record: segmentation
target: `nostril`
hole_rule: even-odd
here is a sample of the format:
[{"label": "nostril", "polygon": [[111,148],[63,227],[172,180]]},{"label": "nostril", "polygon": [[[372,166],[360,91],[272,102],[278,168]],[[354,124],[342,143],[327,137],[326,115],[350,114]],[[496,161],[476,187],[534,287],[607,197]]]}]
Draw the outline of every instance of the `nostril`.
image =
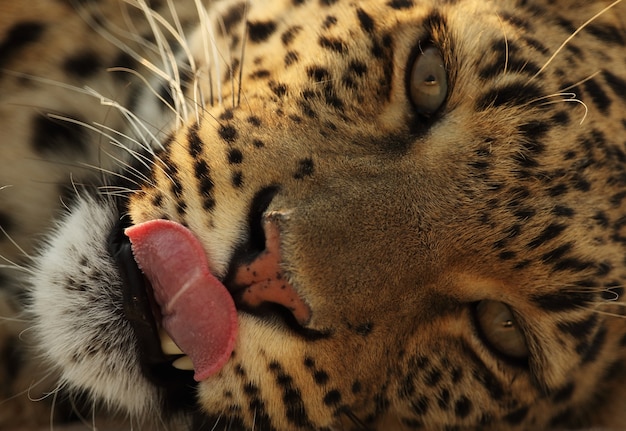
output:
[{"label": "nostril", "polygon": [[251,203],[248,215],[248,222],[249,236],[246,242],[240,245],[236,253],[237,260],[248,261],[252,260],[265,249],[266,242],[265,233],[263,226],[263,217],[275,195],[276,195],[280,187],[276,186],[268,186],[256,193]]},{"label": "nostril", "polygon": [[238,299],[245,306],[253,309],[265,304],[276,304],[288,309],[299,325],[304,326],[310,321],[311,315],[310,308],[299,295],[283,274],[281,267],[280,240],[280,232],[275,220],[284,217],[283,213],[273,212],[265,215],[263,222],[265,241],[265,250],[249,263],[240,265],[234,274],[233,284],[238,287],[239,292]]}]

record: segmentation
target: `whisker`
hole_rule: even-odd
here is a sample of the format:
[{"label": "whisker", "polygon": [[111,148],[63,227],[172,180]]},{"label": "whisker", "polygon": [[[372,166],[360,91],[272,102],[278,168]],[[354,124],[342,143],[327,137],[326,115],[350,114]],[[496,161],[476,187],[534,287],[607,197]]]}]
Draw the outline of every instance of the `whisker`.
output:
[{"label": "whisker", "polygon": [[[211,63],[211,58],[214,58],[215,73],[218,78],[216,81],[218,102],[221,106],[222,102],[221,82],[219,78],[220,74],[218,55],[214,37],[210,23],[208,21],[208,13],[200,0],[194,0],[198,12],[199,26],[201,30],[201,38],[204,55],[204,62],[208,72],[209,77],[210,99],[210,104],[213,105],[213,90],[212,73],[210,65]],[[213,53],[212,57],[209,52],[210,48]]]},{"label": "whisker", "polygon": [[368,426],[359,419],[351,410],[347,409],[342,409],[341,412],[343,414],[361,430],[363,431],[367,431],[369,430]]},{"label": "whisker", "polygon": [[[32,260],[32,256],[27,253],[12,237],[1,225],[0,227],[0,231],[4,236],[20,253],[22,255]],[[2,256],[0,254],[0,258],[1,258],[10,263],[14,263],[9,261]]]},{"label": "whisker", "polygon": [[241,56],[240,64],[238,89],[237,102],[237,106],[240,106],[241,97],[243,82],[243,70],[245,62],[245,48],[247,44],[248,32],[248,27],[245,23],[247,22],[248,11],[248,7],[249,3],[245,3],[243,22],[244,22],[242,39]]},{"label": "whisker", "polygon": [[[133,75],[142,81],[148,90],[165,106],[174,113],[180,126],[184,121],[185,117],[181,116],[180,111],[177,107],[171,105],[150,83],[148,79],[146,78],[136,70],[130,69],[123,67],[113,67],[106,70],[112,72],[124,72]],[[175,103],[176,101],[179,99],[175,99]]]},{"label": "whisker", "polygon": [[[163,149],[161,142],[148,128],[144,122],[128,109],[117,102],[104,96],[95,90],[87,88],[93,96],[99,98],[101,105],[116,108],[126,119],[129,125],[139,138],[139,142],[149,142],[151,141],[155,143],[157,148]],[[146,144],[141,146],[152,154],[154,154],[154,150],[152,146]],[[146,139],[141,129],[150,137],[150,140]]]},{"label": "whisker", "polygon": [[590,24],[609,10],[618,4],[622,2],[622,0],[616,0],[607,6],[590,18],[584,23],[575,30],[557,49],[550,57],[534,76],[530,78],[531,81],[539,76],[550,64],[558,55],[573,38]]}]

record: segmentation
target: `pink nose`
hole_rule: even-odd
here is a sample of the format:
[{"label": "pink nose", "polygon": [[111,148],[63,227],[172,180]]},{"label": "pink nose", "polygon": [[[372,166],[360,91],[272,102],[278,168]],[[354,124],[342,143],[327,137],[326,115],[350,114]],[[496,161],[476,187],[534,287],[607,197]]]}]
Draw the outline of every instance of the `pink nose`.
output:
[{"label": "pink nose", "polygon": [[299,324],[305,326],[311,318],[311,308],[305,303],[285,277],[281,267],[280,233],[277,224],[271,215],[264,217],[263,226],[265,232],[266,244],[265,250],[252,262],[239,268],[235,275],[234,281],[236,285],[245,287],[240,300],[250,307],[256,307],[264,303],[273,303],[281,305],[289,309]]}]

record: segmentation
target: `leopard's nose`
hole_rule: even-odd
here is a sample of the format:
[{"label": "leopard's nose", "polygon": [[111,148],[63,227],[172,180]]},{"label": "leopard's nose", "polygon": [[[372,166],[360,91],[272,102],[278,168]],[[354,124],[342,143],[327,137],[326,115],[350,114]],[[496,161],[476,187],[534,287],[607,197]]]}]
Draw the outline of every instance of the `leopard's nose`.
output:
[{"label": "leopard's nose", "polygon": [[276,211],[264,214],[262,224],[265,236],[265,249],[258,254],[251,262],[240,265],[235,272],[233,283],[237,288],[237,301],[246,308],[255,309],[267,304],[279,305],[287,309],[301,326],[306,326],[311,318],[311,310],[309,306],[302,298],[288,280],[281,267],[280,233],[279,220],[284,217],[284,213]]}]

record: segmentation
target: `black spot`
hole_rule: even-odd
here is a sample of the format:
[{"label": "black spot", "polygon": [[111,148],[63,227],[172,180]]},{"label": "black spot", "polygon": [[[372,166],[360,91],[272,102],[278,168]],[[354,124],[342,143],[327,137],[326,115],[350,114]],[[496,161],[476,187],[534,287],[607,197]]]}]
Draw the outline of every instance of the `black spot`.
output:
[{"label": "black spot", "polygon": [[210,176],[208,165],[205,160],[197,160],[194,164],[194,172],[195,176],[198,180],[198,189],[203,201],[203,208],[208,211],[212,210],[215,206],[215,201],[213,195],[214,184]]},{"label": "black spot", "polygon": [[596,314],[591,314],[588,318],[580,321],[562,321],[557,324],[557,328],[564,333],[570,335],[576,339],[584,338],[589,336],[595,328],[597,324],[598,318]]},{"label": "black spot", "polygon": [[555,271],[570,271],[579,272],[588,269],[593,266],[593,263],[574,258],[569,258],[558,261],[553,266]]},{"label": "black spot", "polygon": [[358,335],[363,336],[367,336],[372,332],[373,328],[373,324],[370,322],[366,322],[361,324],[360,324],[355,327],[355,331]]},{"label": "black spot", "polygon": [[522,407],[515,410],[513,411],[504,416],[504,420],[508,423],[512,425],[517,425],[521,423],[526,417],[528,412],[528,407]]},{"label": "black spot", "polygon": [[323,29],[328,29],[336,24],[338,21],[336,17],[331,15],[328,15],[325,19],[322,25]]},{"label": "black spot", "polygon": [[386,4],[390,7],[397,10],[407,9],[413,7],[414,3],[412,0],[391,0]]},{"label": "black spot", "polygon": [[560,217],[565,217],[569,218],[574,216],[575,212],[572,208],[561,205],[556,205],[552,211],[553,214]]},{"label": "black spot", "polygon": [[570,122],[570,118],[569,114],[565,111],[558,111],[557,113],[552,116],[551,121],[552,123],[561,125],[565,126],[569,124]]},{"label": "black spot", "polygon": [[259,117],[252,115],[247,118],[248,123],[255,127],[260,127],[262,123]]},{"label": "black spot", "polygon": [[102,63],[97,53],[91,50],[87,50],[75,54],[67,58],[63,63],[63,67],[66,72],[71,75],[82,78],[87,78],[94,75],[102,69]]},{"label": "black spot", "polygon": [[442,377],[442,374],[440,370],[436,368],[432,368],[429,372],[425,377],[424,381],[427,386],[433,387],[437,385],[440,381]]},{"label": "black spot", "polygon": [[509,260],[514,259],[517,255],[518,254],[512,251],[503,251],[499,253],[498,257],[502,260]]},{"label": "black spot", "polygon": [[[88,135],[85,127],[72,122],[55,119],[45,116],[38,115],[33,118],[32,127],[33,135],[31,139],[31,143],[33,148],[37,153],[47,155],[66,153],[74,154],[83,156],[88,153]],[[63,115],[81,122],[83,121],[79,116]]]},{"label": "black spot", "polygon": [[294,174],[294,179],[302,179],[313,175],[315,168],[313,160],[310,158],[306,158],[298,161],[297,164],[296,171]]},{"label": "black spot", "polygon": [[261,148],[265,147],[265,143],[262,141],[258,139],[254,139],[252,143],[256,148]]},{"label": "black spot", "polygon": [[554,249],[542,255],[541,258],[542,262],[549,264],[552,264],[560,260],[566,254],[570,251],[572,247],[572,243],[567,243],[562,245],[561,245]]},{"label": "black spot", "polygon": [[268,78],[271,74],[269,70],[265,69],[257,69],[248,76],[252,79],[261,79]]},{"label": "black spot", "polygon": [[351,61],[348,67],[348,71],[352,72],[355,75],[361,77],[367,73],[367,65],[363,62],[356,60],[352,60],[354,61]]},{"label": "black spot", "polygon": [[277,384],[283,389],[283,402],[286,409],[286,416],[288,420],[299,427],[307,429],[312,429],[313,427],[307,415],[305,406],[300,393],[293,385],[293,379],[285,373],[280,364],[276,362],[272,362],[269,367],[271,372],[275,375]]},{"label": "black spot", "polygon": [[476,109],[481,111],[491,107],[510,106],[524,106],[534,101],[539,101],[542,95],[541,88],[537,85],[527,81],[523,82],[515,82],[503,85],[489,90],[479,97],[476,103]]},{"label": "black spot", "polygon": [[538,236],[528,243],[527,247],[534,249],[558,237],[567,227],[566,225],[556,223],[552,223],[546,227]]},{"label": "black spot", "polygon": [[338,404],[341,400],[341,394],[337,389],[327,392],[323,399],[324,404],[328,406],[333,406]]},{"label": "black spot", "polygon": [[312,79],[317,83],[323,82],[327,81],[331,79],[331,75],[327,69],[319,66],[312,66],[307,69],[307,76]]},{"label": "black spot", "polygon": [[546,55],[550,52],[546,46],[543,43],[536,39],[528,36],[525,36],[521,38],[531,47],[538,51],[542,54]]},{"label": "black spot", "polygon": [[597,332],[590,345],[588,345],[585,353],[582,359],[581,363],[586,364],[594,361],[598,356],[603,346],[605,345],[607,332],[606,328],[602,327]]},{"label": "black spot", "polygon": [[565,184],[558,184],[554,186],[547,189],[548,193],[551,197],[554,197],[559,196],[565,194],[568,190],[568,186]]},{"label": "black spot", "polygon": [[362,384],[359,382],[361,381],[355,380],[352,385],[351,390],[353,394],[357,394],[361,392],[362,388]]},{"label": "black spot", "polygon": [[550,429],[554,428],[559,429],[565,424],[571,423],[572,419],[577,416],[576,412],[569,408],[568,408],[558,413],[550,420]]},{"label": "black spot", "polygon": [[429,401],[427,397],[422,395],[417,399],[412,401],[411,404],[411,408],[412,412],[419,416],[421,416],[427,413],[429,406]]},{"label": "black spot", "polygon": [[285,84],[276,82],[271,80],[268,84],[273,93],[280,98],[282,98],[287,92],[287,87]]},{"label": "black spot", "polygon": [[622,297],[624,293],[624,289],[619,282],[613,282],[605,287],[601,294],[602,299],[606,301],[616,301]]},{"label": "black spot", "polygon": [[243,2],[232,6],[221,16],[220,24],[216,27],[221,31],[223,27],[223,29],[225,34],[230,34],[233,26],[234,26],[241,22],[244,16],[247,3]]},{"label": "black spot", "polygon": [[621,203],[626,196],[626,191],[622,191],[615,194],[611,196],[610,201],[612,205],[616,207],[621,205]]},{"label": "black spot", "polygon": [[329,377],[327,373],[322,370],[318,370],[314,372],[313,376],[316,384],[320,385],[324,385],[329,381]]},{"label": "black spot", "polygon": [[331,38],[323,36],[321,36],[318,41],[319,45],[323,48],[338,53],[343,54],[347,51],[347,47],[344,41],[335,38]]},{"label": "black spot", "polygon": [[38,41],[41,37],[45,29],[44,23],[33,21],[28,21],[16,24],[9,30],[0,44],[0,69],[5,68],[11,59],[20,52],[18,51],[27,45]]},{"label": "black spot", "polygon": [[462,396],[454,403],[454,409],[455,415],[459,418],[466,418],[470,413],[472,409],[472,403],[466,396]]},{"label": "black spot", "polygon": [[401,418],[400,420],[402,424],[403,425],[411,429],[415,429],[419,430],[424,428],[424,423],[421,421],[411,418]]},{"label": "black spot", "polygon": [[230,120],[234,118],[234,114],[232,109],[227,108],[218,116],[219,120],[224,120],[222,121]]},{"label": "black spot", "polygon": [[299,59],[298,53],[295,51],[288,51],[285,56],[284,59],[285,66],[289,66],[297,62]]},{"label": "black spot", "polygon": [[[310,118],[314,119],[317,118],[317,114],[315,110],[313,108],[310,103],[309,103],[304,100],[300,101],[299,101],[298,105],[299,105],[301,109],[303,114]],[[295,121],[298,122],[300,121]]]},{"label": "black spot", "polygon": [[449,390],[444,388],[439,394],[437,397],[437,403],[440,409],[445,410],[449,407],[450,398],[450,394]]},{"label": "black spot", "polygon": [[536,141],[544,137],[551,128],[551,126],[549,123],[541,121],[531,121],[527,123],[519,126],[519,130],[522,135],[526,138],[531,141],[525,145],[525,148],[532,150],[533,153],[538,153],[543,152],[544,146],[536,142]]},{"label": "black spot", "polygon": [[572,382],[570,382],[552,394],[552,398],[553,402],[558,403],[565,402],[570,400],[574,392],[575,388],[575,384]]},{"label": "black spot", "polygon": [[154,206],[158,208],[159,208],[162,206],[164,197],[162,193],[158,192],[156,194],[152,196],[151,203]]},{"label": "black spot", "polygon": [[552,312],[559,312],[579,309],[584,307],[593,300],[593,294],[578,292],[572,292],[570,289],[562,292],[552,292],[544,294],[533,295],[531,298],[536,304],[538,306],[544,310]]},{"label": "black spot", "polygon": [[228,163],[231,164],[238,164],[242,163],[243,159],[243,155],[241,151],[237,149],[230,149],[228,152]]},{"label": "black spot", "polygon": [[622,49],[626,42],[623,37],[621,30],[611,25],[605,23],[601,25],[590,24],[584,29],[595,37],[599,39],[604,42],[617,45]]},{"label": "black spot", "polygon": [[374,21],[370,15],[366,13],[363,9],[359,8],[357,11],[357,15],[362,30],[366,33],[374,33],[375,29],[375,25]]},{"label": "black spot", "polygon": [[243,174],[241,171],[237,171],[232,174],[231,181],[232,185],[236,188],[241,188],[243,185]]},{"label": "black spot", "polygon": [[611,89],[615,94],[617,96],[623,99],[626,98],[626,81],[606,70],[602,71],[602,75],[607,83]]},{"label": "black spot", "polygon": [[295,38],[297,35],[302,29],[302,27],[298,26],[294,26],[289,28],[281,35],[281,40],[283,44],[283,45],[287,46],[292,43]]},{"label": "black spot", "polygon": [[229,143],[234,143],[238,136],[237,130],[231,125],[221,125],[218,131],[219,134],[222,139]]},{"label": "black spot", "polygon": [[502,19],[503,19],[514,26],[519,28],[522,29],[528,30],[530,29],[530,25],[529,21],[517,15],[513,15],[509,13],[505,12],[501,12],[500,15]]},{"label": "black spot", "polygon": [[201,155],[203,148],[204,144],[198,134],[199,127],[197,123],[195,123],[189,127],[187,135],[187,139],[189,147],[189,153],[192,158],[196,159]]},{"label": "black spot", "polygon": [[606,94],[602,88],[598,85],[596,81],[591,79],[584,82],[583,85],[586,92],[590,95],[592,100],[594,104],[602,113],[606,114],[612,102],[610,98]]},{"label": "black spot", "polygon": [[275,32],[276,28],[276,23],[273,21],[259,21],[257,22],[248,22],[248,36],[251,41],[257,43],[262,42],[266,40]]}]

